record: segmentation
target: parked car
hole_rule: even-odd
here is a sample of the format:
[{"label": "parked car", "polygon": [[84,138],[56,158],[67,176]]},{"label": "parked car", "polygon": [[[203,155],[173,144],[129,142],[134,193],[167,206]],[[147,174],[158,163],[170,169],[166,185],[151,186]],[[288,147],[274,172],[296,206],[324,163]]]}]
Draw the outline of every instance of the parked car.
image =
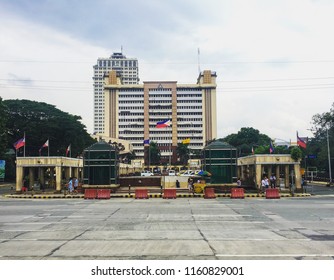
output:
[{"label": "parked car", "polygon": [[191,170],[188,170],[183,173],[179,175],[181,176],[194,176],[195,174],[195,172]]},{"label": "parked car", "polygon": [[141,176],[153,176],[154,175],[151,171],[147,170],[145,170],[141,172]]},{"label": "parked car", "polygon": [[161,169],[159,167],[155,167],[154,169],[153,167],[153,171],[154,175],[159,175],[157,176],[161,175]]},{"label": "parked car", "polygon": [[169,170],[168,173],[169,176],[175,176],[176,174],[175,170]]}]

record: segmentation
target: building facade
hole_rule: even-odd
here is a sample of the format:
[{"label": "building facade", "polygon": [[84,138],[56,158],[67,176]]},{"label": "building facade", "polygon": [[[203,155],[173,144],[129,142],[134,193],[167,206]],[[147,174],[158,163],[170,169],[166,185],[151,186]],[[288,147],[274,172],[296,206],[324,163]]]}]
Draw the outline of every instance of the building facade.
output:
[{"label": "building facade", "polygon": [[[162,159],[166,162],[173,164],[177,161],[176,150],[177,144],[187,139],[190,139],[189,147],[193,152],[197,151],[201,151],[207,142],[215,138],[217,134],[216,105],[216,73],[209,70],[200,73],[196,84],[179,84],[175,81],[163,81],[145,82],[142,84],[123,84],[120,74],[115,71],[111,71],[105,78],[105,98],[104,111],[105,121],[104,134],[108,137],[123,139],[130,141],[132,144],[137,157],[144,158],[145,145],[148,147],[148,141],[144,144],[144,140],[155,141],[158,144],[161,154]],[[169,120],[171,125],[164,128],[157,128],[156,123]]]},{"label": "building facade", "polygon": [[123,84],[138,84],[139,80],[138,69],[138,60],[135,58],[128,58],[121,53],[114,53],[108,58],[98,58],[97,64],[93,66],[94,70],[93,84],[94,88],[94,133],[104,133],[104,75],[112,70],[116,71],[120,75]]}]

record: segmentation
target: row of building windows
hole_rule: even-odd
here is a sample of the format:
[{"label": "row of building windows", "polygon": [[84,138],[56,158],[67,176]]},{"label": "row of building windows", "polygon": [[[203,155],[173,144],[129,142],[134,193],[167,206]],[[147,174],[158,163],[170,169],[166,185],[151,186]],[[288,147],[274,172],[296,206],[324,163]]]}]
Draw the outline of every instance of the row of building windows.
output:
[{"label": "row of building windows", "polygon": [[159,87],[155,89],[149,89],[149,92],[161,92],[172,91],[172,89],[171,88],[167,88]]},{"label": "row of building windows", "polygon": [[177,103],[188,103],[186,104],[193,103],[202,103],[202,100],[190,99],[192,100],[177,100]]},{"label": "row of building windows", "polygon": [[119,122],[128,122],[126,123],[133,122],[144,122],[144,119],[136,118],[134,119],[119,119]]},{"label": "row of building windows", "polygon": [[171,104],[171,100],[149,100],[149,104],[157,104],[155,103],[159,104],[162,103],[160,104],[168,103],[166,104]]},{"label": "row of building windows", "polygon": [[144,116],[144,112],[135,112],[123,111],[118,114],[121,116]]},{"label": "row of building windows", "polygon": [[177,94],[177,98],[187,97],[187,98],[202,97],[202,94]]},{"label": "row of building windows", "polygon": [[191,92],[189,91],[194,92],[201,92],[202,90],[198,88],[177,88],[178,93],[180,91],[186,91]]},{"label": "row of building windows", "polygon": [[172,94],[150,94],[149,97],[150,101],[152,97],[153,98],[161,98],[163,97],[168,98],[172,98]]},{"label": "row of building windows", "polygon": [[202,109],[202,106],[177,106],[177,108],[178,110],[183,109]]},{"label": "row of building windows", "polygon": [[119,91],[120,94],[124,92],[128,92],[135,93],[137,92],[143,94],[143,89],[141,88],[132,88],[130,89],[123,89]]},{"label": "row of building windows", "polygon": [[145,102],[143,100],[139,101],[135,100],[131,100],[127,101],[129,100],[123,100],[125,101],[121,100],[117,103],[122,104],[134,104],[139,103],[137,104],[142,104]]},{"label": "row of building windows", "polygon": [[122,107],[119,107],[119,110],[144,110],[144,107],[142,106],[126,106]]},{"label": "row of building windows", "polygon": [[142,98],[143,100],[144,96],[143,94],[132,95],[134,94],[119,94],[119,98],[128,98],[126,99],[131,98]]},{"label": "row of building windows", "polygon": [[110,67],[114,66],[129,67],[137,67],[137,61],[135,60],[121,60],[117,61],[113,60],[98,60],[98,66],[101,67]]}]

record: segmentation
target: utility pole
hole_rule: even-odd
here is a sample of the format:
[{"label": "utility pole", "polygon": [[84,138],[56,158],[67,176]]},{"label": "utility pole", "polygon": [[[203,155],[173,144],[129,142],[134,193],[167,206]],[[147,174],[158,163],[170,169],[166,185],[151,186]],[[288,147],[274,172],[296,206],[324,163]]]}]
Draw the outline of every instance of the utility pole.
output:
[{"label": "utility pole", "polygon": [[332,181],[331,166],[330,150],[329,140],[329,136],[328,129],[327,127],[327,144],[328,154],[328,158],[329,174],[329,186],[331,185]]}]

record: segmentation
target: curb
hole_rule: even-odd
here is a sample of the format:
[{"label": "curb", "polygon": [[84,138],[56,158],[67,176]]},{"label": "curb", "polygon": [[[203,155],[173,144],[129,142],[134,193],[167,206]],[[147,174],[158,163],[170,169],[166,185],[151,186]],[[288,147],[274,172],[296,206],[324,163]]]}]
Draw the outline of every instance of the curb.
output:
[{"label": "curb", "polygon": [[[55,194],[47,195],[22,195],[11,194],[7,195],[4,195],[5,198],[28,199],[84,199],[84,195],[82,194],[70,195],[60,195]],[[176,198],[204,198],[204,194],[177,194]],[[307,193],[304,193],[300,194],[294,194],[293,196],[290,194],[280,194],[281,199],[282,198],[305,197],[311,197],[311,194]],[[135,198],[135,194],[113,194],[109,197],[112,198]],[[265,194],[246,194],[245,193],[244,198],[266,198]],[[216,198],[231,198],[231,194],[215,194]],[[148,197],[151,198],[163,198],[163,194],[149,194]]]}]

